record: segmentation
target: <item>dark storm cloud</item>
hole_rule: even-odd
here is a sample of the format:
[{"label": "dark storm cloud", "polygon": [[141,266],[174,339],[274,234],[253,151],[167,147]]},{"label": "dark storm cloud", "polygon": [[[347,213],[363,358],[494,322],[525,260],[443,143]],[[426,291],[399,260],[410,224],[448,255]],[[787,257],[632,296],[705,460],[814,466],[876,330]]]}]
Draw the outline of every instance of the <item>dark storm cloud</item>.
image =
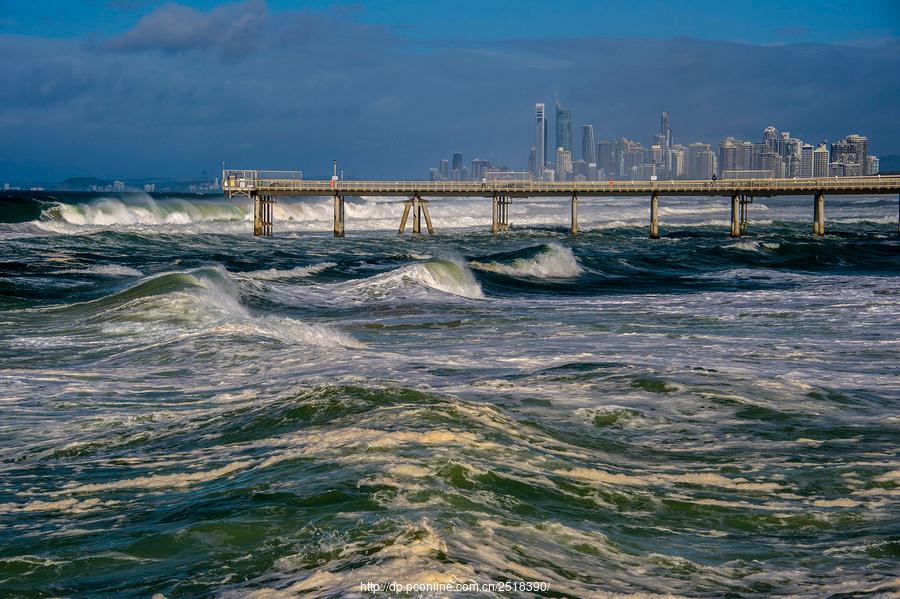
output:
[{"label": "dark storm cloud", "polygon": [[598,137],[629,136],[646,144],[656,131],[659,111],[669,109],[677,142],[716,141],[727,134],[758,140],[765,125],[773,124],[813,142],[857,131],[868,135],[875,153],[900,153],[900,124],[896,120],[900,47],[896,40],[871,49],[818,44],[765,46],[683,39],[595,39],[425,43],[406,39],[389,30],[355,22],[352,10],[269,12],[263,2],[245,2],[202,12],[174,5],[160,6],[120,36],[87,41],[0,35],[0,139],[0,179],[31,169],[33,174],[123,176],[162,174],[186,175],[213,168],[218,162],[274,168],[302,168],[309,173],[325,173],[335,157],[355,176],[384,177],[426,176],[428,167],[454,150],[520,168],[528,160],[534,101],[552,103],[555,86],[577,124],[593,122]]}]

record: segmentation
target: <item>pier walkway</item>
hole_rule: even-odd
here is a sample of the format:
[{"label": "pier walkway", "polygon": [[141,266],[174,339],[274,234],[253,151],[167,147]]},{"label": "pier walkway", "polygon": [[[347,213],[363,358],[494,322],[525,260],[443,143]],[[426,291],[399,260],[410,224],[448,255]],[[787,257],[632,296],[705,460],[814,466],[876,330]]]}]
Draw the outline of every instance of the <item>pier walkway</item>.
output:
[{"label": "pier walkway", "polygon": [[[644,196],[650,199],[650,238],[659,238],[658,204],[660,196],[722,196],[731,199],[730,236],[739,237],[748,229],[748,205],[757,197],[792,195],[809,195],[813,197],[813,234],[825,234],[825,195],[900,194],[900,175],[853,177],[644,181],[573,181],[557,182],[500,180],[480,181],[344,181],[334,177],[330,180],[304,180],[299,172],[284,171],[237,170],[223,170],[223,190],[229,197],[243,195],[254,199],[254,235],[271,237],[273,230],[273,205],[276,197],[307,196],[332,197],[334,202],[334,235],[341,238],[345,232],[344,196],[406,196],[399,232],[403,233],[411,215],[413,233],[420,233],[423,216],[429,233],[434,233],[426,197],[482,197],[493,200],[492,233],[497,233],[509,228],[509,206],[512,198],[539,197],[567,197],[571,205],[571,233],[577,235],[577,209],[579,198],[613,196]],[[898,234],[900,234],[900,212],[898,212]]]}]

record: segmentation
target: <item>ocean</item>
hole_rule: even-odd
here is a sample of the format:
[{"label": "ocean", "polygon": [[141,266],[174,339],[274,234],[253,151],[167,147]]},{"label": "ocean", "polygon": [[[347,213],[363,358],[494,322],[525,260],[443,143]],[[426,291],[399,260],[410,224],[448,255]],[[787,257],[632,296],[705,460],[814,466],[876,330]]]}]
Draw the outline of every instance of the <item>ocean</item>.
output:
[{"label": "ocean", "polygon": [[[0,595],[7,597],[191,597],[554,596],[827,597],[886,596],[900,592],[900,253],[896,196],[826,197],[827,236],[812,236],[812,197],[756,198],[748,236],[730,240],[726,198],[660,198],[661,240],[647,240],[648,198],[581,198],[578,238],[568,235],[568,202],[513,199],[510,233],[491,237],[489,200],[429,198],[436,236],[397,236],[402,198],[349,198],[345,239],[331,237],[331,198],[278,201],[273,239],[253,239],[250,201],[211,196],[8,192],[0,196]],[[467,589],[423,585],[479,584]]]}]

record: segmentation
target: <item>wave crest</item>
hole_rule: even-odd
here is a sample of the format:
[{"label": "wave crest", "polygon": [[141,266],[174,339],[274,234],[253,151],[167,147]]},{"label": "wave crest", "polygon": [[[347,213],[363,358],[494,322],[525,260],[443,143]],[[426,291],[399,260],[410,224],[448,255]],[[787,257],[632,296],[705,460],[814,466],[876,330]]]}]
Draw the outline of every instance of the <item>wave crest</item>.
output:
[{"label": "wave crest", "polygon": [[[527,257],[517,257],[507,263],[501,260],[485,262],[474,261],[470,263],[472,267],[481,270],[514,277],[527,277],[544,279],[572,278],[581,275],[583,271],[571,249],[554,242],[539,246]],[[527,248],[531,250],[536,248]]]}]

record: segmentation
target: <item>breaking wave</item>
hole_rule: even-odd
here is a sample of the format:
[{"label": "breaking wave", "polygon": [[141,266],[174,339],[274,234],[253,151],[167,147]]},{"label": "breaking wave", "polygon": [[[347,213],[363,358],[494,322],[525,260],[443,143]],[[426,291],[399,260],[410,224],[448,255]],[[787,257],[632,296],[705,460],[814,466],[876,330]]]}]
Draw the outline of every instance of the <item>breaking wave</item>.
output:
[{"label": "breaking wave", "polygon": [[347,334],[324,324],[309,324],[284,316],[251,313],[241,302],[239,285],[221,266],[184,272],[169,272],[145,280],[129,288],[99,299],[52,309],[56,311],[74,312],[81,316],[81,321],[90,324],[99,324],[105,333],[114,337],[121,336],[163,340],[183,335],[209,334],[240,335],[273,339],[284,342],[327,347],[360,347],[359,343]]},{"label": "breaking wave", "polygon": [[428,261],[405,265],[391,271],[373,276],[363,280],[336,284],[327,286],[326,292],[336,289],[348,292],[362,300],[390,299],[409,291],[422,290],[434,290],[444,293],[471,299],[484,299],[482,288],[468,267],[460,261],[449,259],[433,259]]},{"label": "breaking wave", "polygon": [[240,221],[247,220],[251,215],[249,202],[170,199],[156,200],[147,195],[128,198],[128,202],[115,198],[102,198],[86,203],[55,203],[43,209],[39,221],[45,223],[62,223],[79,226],[152,225],[182,225],[199,222]]},{"label": "breaking wave", "polygon": [[527,277],[544,279],[569,278],[580,276],[583,271],[571,249],[555,242],[529,248],[513,254],[523,253],[527,256],[514,257],[509,254],[504,254],[496,260],[483,262],[477,261],[471,261],[471,266],[479,270],[516,277]]}]

